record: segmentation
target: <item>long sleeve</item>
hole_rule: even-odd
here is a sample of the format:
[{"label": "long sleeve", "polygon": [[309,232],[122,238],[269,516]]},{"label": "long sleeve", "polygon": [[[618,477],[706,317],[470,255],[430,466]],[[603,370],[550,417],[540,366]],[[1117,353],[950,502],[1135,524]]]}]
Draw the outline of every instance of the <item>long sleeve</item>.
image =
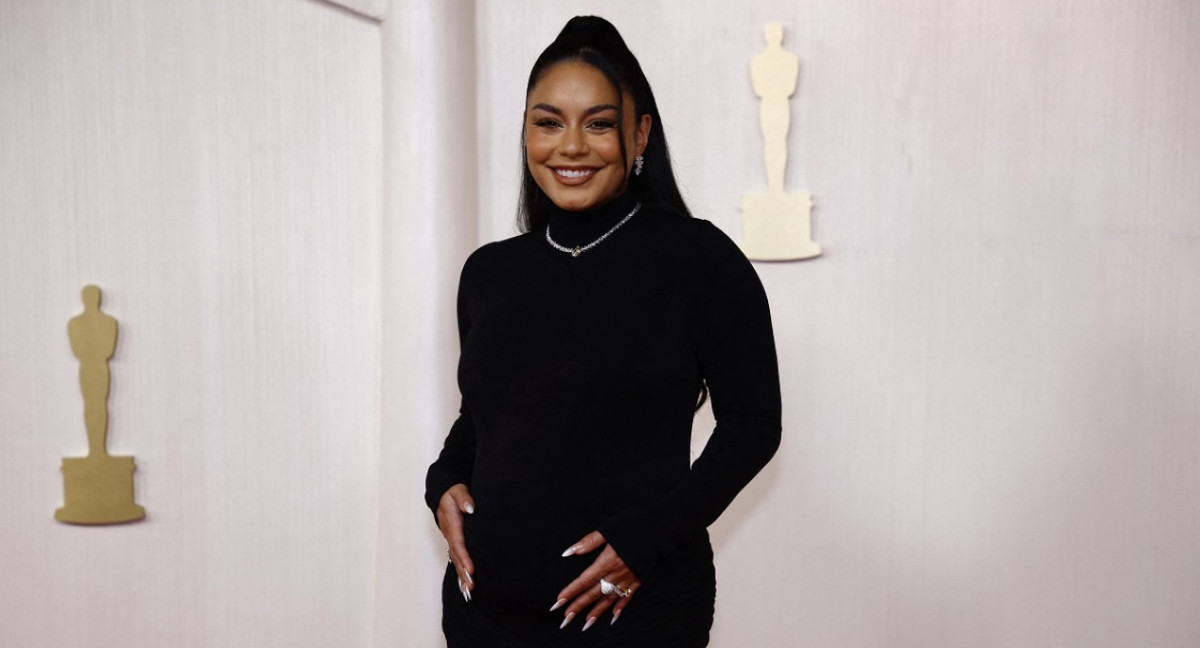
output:
[{"label": "long sleeve", "polygon": [[[474,421],[470,411],[464,401],[460,407],[459,416],[451,427],[438,458],[427,470],[425,498],[426,503],[435,514],[441,496],[452,486],[459,483],[470,485],[476,454],[476,431]],[[467,306],[466,294],[467,290],[467,269],[471,265],[469,260],[464,268],[460,281],[457,300],[457,314],[460,348],[464,343],[470,330],[470,319]]]},{"label": "long sleeve", "polygon": [[458,418],[452,426],[437,460],[427,470],[425,498],[426,503],[435,514],[440,498],[451,486],[460,483],[470,486],[470,479],[474,463],[476,444],[474,422],[467,408],[463,405]]},{"label": "long sleeve", "polygon": [[702,286],[694,316],[692,346],[701,375],[709,387],[716,426],[706,446],[685,477],[660,499],[617,515],[604,522],[600,529],[619,555],[642,580],[650,579],[661,558],[714,522],[744,486],[759,472],[777,450],[781,436],[781,402],[777,360],[768,304],[764,290],[750,263],[729,239],[717,230],[709,240],[712,244],[707,265],[711,272],[702,277]]}]

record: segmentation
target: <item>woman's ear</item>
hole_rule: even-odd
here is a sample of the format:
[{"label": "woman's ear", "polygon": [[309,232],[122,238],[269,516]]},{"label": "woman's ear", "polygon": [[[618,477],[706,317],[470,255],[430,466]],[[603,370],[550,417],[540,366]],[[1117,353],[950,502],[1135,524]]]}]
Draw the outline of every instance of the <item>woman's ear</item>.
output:
[{"label": "woman's ear", "polygon": [[636,155],[642,155],[647,147],[649,135],[652,127],[652,117],[648,114],[643,114],[640,119],[635,134],[635,145]]}]

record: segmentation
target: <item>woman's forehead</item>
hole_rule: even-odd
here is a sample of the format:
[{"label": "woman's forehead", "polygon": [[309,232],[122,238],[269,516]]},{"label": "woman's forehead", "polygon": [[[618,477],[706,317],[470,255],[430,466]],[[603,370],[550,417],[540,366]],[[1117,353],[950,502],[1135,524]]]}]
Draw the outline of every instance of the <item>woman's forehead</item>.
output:
[{"label": "woman's forehead", "polygon": [[[597,104],[607,104],[615,106],[619,96],[617,90],[601,70],[587,63],[579,61],[565,61],[556,64],[547,69],[533,86],[527,98],[527,108],[542,103],[571,105],[586,104],[590,107]],[[631,105],[630,98],[626,95],[623,101],[627,106]]]}]

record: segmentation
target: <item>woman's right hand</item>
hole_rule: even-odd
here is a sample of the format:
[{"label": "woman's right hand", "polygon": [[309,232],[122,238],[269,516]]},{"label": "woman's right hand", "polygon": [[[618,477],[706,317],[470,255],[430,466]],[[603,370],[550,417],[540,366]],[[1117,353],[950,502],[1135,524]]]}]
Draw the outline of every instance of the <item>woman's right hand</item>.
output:
[{"label": "woman's right hand", "polygon": [[440,498],[436,514],[438,525],[447,543],[449,558],[455,567],[458,576],[459,586],[465,600],[469,602],[471,598],[470,592],[474,586],[473,580],[474,566],[466,548],[463,527],[463,514],[474,514],[474,503],[466,484],[459,483],[449,488]]}]

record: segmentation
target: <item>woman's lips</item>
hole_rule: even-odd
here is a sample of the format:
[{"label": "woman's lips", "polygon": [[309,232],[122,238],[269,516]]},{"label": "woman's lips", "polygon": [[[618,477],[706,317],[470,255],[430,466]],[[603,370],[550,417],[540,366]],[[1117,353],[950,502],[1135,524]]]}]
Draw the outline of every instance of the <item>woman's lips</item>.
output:
[{"label": "woman's lips", "polygon": [[560,183],[568,185],[577,185],[586,182],[590,177],[596,173],[596,169],[592,168],[580,168],[576,169],[564,168],[553,168],[554,174],[556,178]]}]

